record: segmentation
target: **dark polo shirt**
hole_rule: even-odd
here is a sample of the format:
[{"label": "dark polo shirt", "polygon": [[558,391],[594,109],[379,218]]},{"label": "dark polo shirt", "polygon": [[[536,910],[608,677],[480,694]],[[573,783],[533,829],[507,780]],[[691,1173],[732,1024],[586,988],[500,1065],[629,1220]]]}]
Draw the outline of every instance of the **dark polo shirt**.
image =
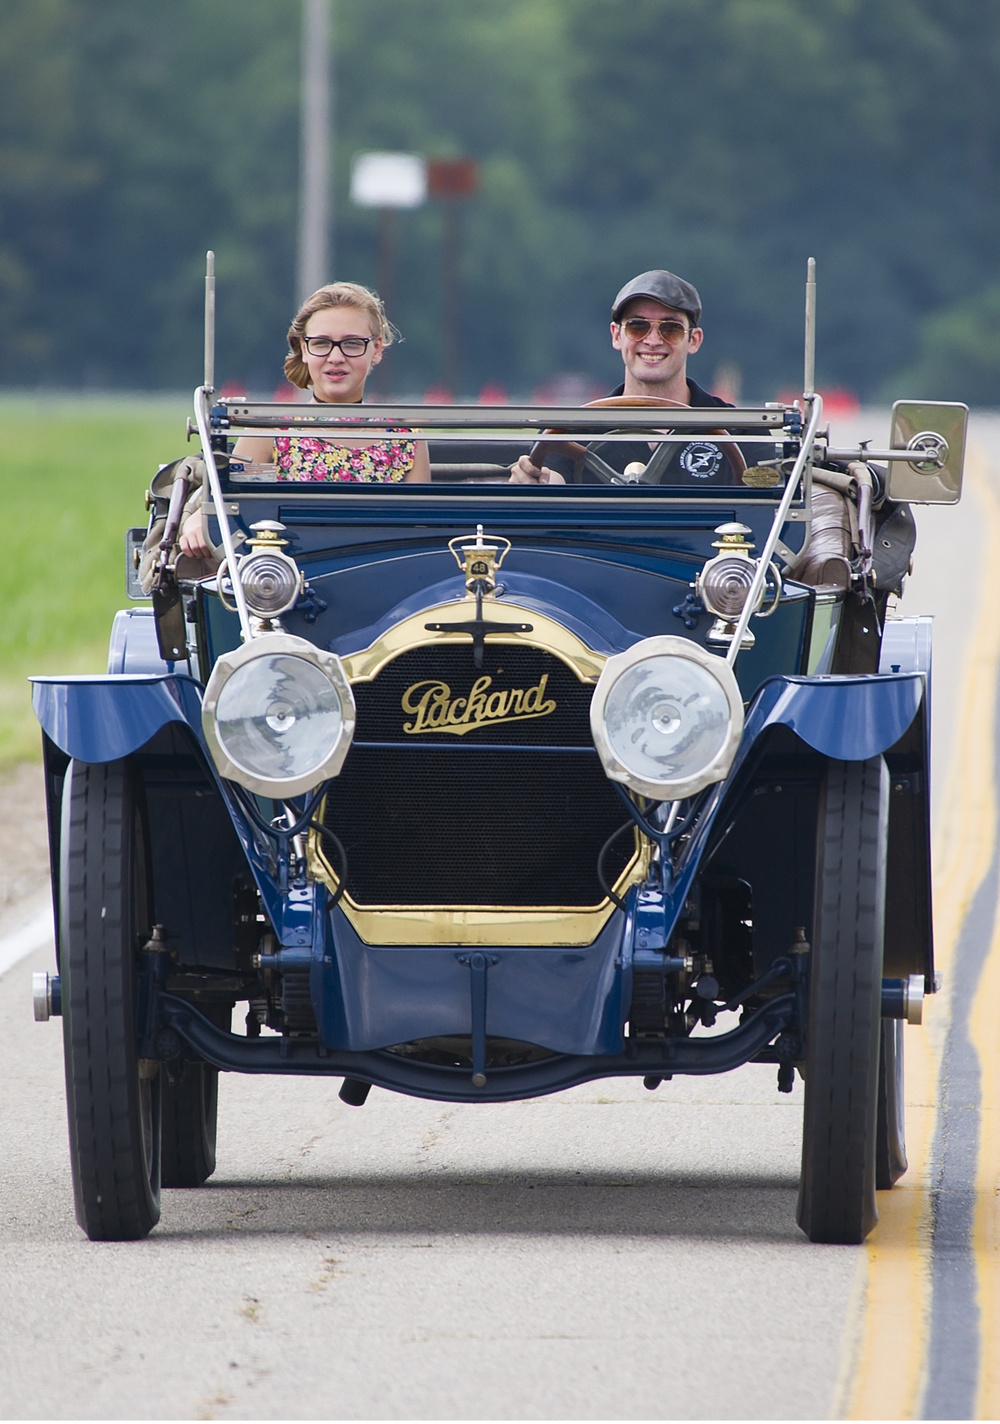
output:
[{"label": "dark polo shirt", "polygon": [[[673,486],[731,485],[733,481],[732,469],[719,444],[704,436],[693,436],[687,443],[673,447],[674,454],[661,473],[659,484]],[[646,465],[653,453],[648,441],[610,442],[603,445],[594,444],[590,447],[609,465],[621,474],[631,462]],[[572,483],[602,483],[597,476],[583,466],[583,462],[553,451],[545,457],[545,464]],[[689,405],[694,408],[733,408],[731,404],[708,392],[688,377]],[[758,463],[774,453],[769,447],[748,446],[742,451],[748,465]],[[623,384],[609,395],[620,396],[625,392]],[[614,424],[605,425],[594,428],[617,429]]]}]

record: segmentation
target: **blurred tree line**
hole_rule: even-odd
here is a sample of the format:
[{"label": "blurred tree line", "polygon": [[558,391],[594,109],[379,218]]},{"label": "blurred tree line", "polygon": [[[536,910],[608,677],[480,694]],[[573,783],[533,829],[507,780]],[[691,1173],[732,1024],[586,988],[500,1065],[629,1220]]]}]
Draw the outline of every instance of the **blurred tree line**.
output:
[{"label": "blurred tree line", "polygon": [[[606,337],[610,301],[621,282],[649,266],[668,266],[696,282],[705,302],[706,345],[692,370],[706,384],[722,363],[740,368],[746,398],[766,398],[801,381],[804,263],[815,254],[820,276],[818,379],[875,398],[904,391],[1000,405],[1000,276],[994,260],[1000,201],[1000,6],[993,0],[575,0],[335,0],[336,275],[377,282],[376,216],[347,202],[350,157],[360,149],[384,148],[477,159],[481,191],[464,206],[464,394],[492,379],[519,393],[556,372],[585,372],[603,384],[617,375]],[[275,387],[294,299],[298,168],[300,0],[4,0],[0,11],[0,378],[5,384],[104,387],[189,387],[200,378],[203,252],[216,249],[219,279],[219,375],[264,392]],[[391,356],[393,388],[418,393],[441,377],[441,209],[435,204],[400,216],[393,317],[407,339]]]}]

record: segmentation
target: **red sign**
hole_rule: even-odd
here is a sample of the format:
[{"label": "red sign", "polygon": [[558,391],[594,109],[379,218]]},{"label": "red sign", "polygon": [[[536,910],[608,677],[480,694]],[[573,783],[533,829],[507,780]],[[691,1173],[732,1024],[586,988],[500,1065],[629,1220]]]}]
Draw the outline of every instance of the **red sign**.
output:
[{"label": "red sign", "polygon": [[478,179],[476,162],[467,158],[427,160],[427,176],[428,192],[431,197],[467,197],[476,192]]}]

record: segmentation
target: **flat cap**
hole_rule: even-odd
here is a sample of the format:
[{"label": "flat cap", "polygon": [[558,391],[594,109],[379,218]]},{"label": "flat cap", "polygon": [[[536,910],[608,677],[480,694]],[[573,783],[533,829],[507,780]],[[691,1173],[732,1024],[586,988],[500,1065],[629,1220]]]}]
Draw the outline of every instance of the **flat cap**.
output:
[{"label": "flat cap", "polygon": [[612,320],[618,321],[621,310],[631,300],[644,297],[652,299],[667,307],[688,313],[696,326],[699,322],[702,310],[700,296],[694,286],[669,271],[657,269],[645,272],[634,278],[620,290],[612,306]]}]

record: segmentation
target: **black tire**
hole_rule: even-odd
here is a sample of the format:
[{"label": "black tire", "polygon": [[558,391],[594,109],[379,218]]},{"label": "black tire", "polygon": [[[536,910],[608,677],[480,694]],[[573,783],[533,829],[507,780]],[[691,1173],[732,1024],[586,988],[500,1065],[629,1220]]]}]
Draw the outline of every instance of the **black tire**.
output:
[{"label": "black tire", "polygon": [[904,1059],[904,1023],[898,1019],[883,1019],[881,1033],[877,1114],[876,1187],[880,1190],[890,1189],[908,1168],[905,1144],[904,1093],[903,1065]]},{"label": "black tire", "polygon": [[160,1217],[160,1130],[161,1076],[155,1066],[147,1077],[138,1055],[137,951],[150,933],[148,842],[140,793],[127,762],[100,765],[71,762],[64,787],[60,871],[62,1005],[71,1164],[77,1221],[91,1240],[127,1240],[145,1237]]},{"label": "black tire", "polygon": [[[162,1124],[161,1179],[164,1187],[193,1188],[202,1186],[214,1172],[216,1165],[216,1149],[219,1070],[209,1063],[187,1061],[177,1067],[174,1081],[165,1073],[162,1089]],[[214,1010],[208,1014],[219,1027],[230,1028],[231,1012]]]},{"label": "black tire", "polygon": [[882,757],[859,763],[831,762],[821,791],[817,829],[816,888],[806,1038],[803,1150],[797,1220],[811,1242],[859,1244],[876,1224],[875,1169],[888,817],[888,775]]}]

